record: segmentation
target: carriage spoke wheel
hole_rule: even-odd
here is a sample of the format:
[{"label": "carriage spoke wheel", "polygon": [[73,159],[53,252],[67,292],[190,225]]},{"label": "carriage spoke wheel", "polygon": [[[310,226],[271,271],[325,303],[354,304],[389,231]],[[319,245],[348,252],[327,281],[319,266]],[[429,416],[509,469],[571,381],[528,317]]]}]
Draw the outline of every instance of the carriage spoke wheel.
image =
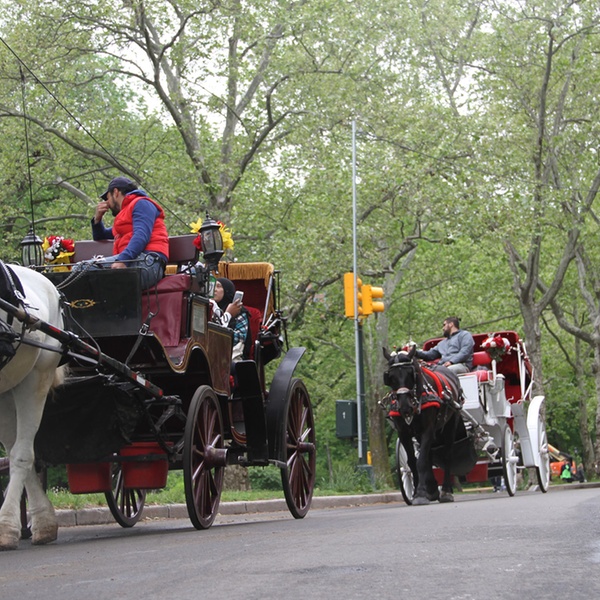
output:
[{"label": "carriage spoke wheel", "polygon": [[132,527],[139,521],[145,503],[146,495],[146,491],[139,489],[125,488],[123,484],[123,475],[120,463],[112,463],[112,491],[104,493],[110,511],[118,524],[125,528]]},{"label": "carriage spoke wheel", "polygon": [[536,467],[536,471],[538,482],[540,489],[543,493],[546,493],[548,489],[550,480],[550,458],[545,424],[541,414],[538,418],[538,447],[540,464]]},{"label": "carriage spoke wheel", "polygon": [[303,518],[308,512],[312,499],[315,481],[316,457],[315,432],[313,414],[309,396],[305,386],[300,379],[293,379],[291,383],[286,426],[284,433],[284,446],[286,450],[286,466],[281,469],[282,485],[288,509],[295,518]]},{"label": "carriage spoke wheel", "polygon": [[513,433],[507,424],[504,428],[502,436],[501,457],[503,475],[507,493],[513,497],[517,488],[517,472],[518,460]]},{"label": "carriage spoke wheel", "polygon": [[200,386],[196,391],[190,404],[185,428],[183,461],[184,483],[187,508],[191,523],[198,529],[205,529],[211,526],[217,514],[223,485],[223,479],[227,456],[227,451],[224,447],[223,422],[219,404],[214,391],[208,386]]},{"label": "carriage spoke wheel", "polygon": [[409,466],[407,453],[399,438],[396,440],[396,465],[400,490],[406,504],[412,505],[415,489],[413,474]]}]

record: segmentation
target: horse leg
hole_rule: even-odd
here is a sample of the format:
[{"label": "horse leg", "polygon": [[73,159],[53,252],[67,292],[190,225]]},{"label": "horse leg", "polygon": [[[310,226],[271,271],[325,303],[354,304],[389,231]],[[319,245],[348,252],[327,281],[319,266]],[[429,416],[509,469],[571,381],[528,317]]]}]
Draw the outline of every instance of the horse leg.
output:
[{"label": "horse leg", "polygon": [[12,399],[13,414],[16,420],[16,436],[9,453],[10,469],[10,476],[4,503],[0,511],[0,549],[16,549],[21,533],[21,523],[20,502],[24,487],[27,487],[29,506],[32,518],[33,543],[38,544],[47,543],[57,538],[57,523],[55,513],[44,492],[34,468],[34,439],[40,424],[47,393],[55,376],[54,369],[48,367],[42,359],[40,368],[34,368],[20,384],[3,395]]},{"label": "horse leg", "polygon": [[20,504],[25,475],[20,473],[20,469],[16,469],[11,458],[13,448],[15,443],[16,429],[16,413],[11,390],[0,395],[0,412],[2,416],[0,423],[0,438],[9,458],[9,478],[0,512],[0,550],[16,549],[21,535]]},{"label": "horse leg", "polygon": [[40,479],[34,467],[26,479],[26,487],[28,500],[32,522],[32,544],[36,545],[40,545],[52,542],[57,539],[58,531],[58,525],[54,509],[45,492]]},{"label": "horse leg", "polygon": [[453,450],[458,424],[459,415],[455,413],[444,432],[444,438],[445,454],[447,458],[446,468],[444,470],[444,479],[442,487],[442,491],[438,501],[441,503],[449,503],[454,502],[451,467],[453,460]]},{"label": "horse leg", "polygon": [[31,423],[29,427],[34,429],[33,436],[29,438],[29,432],[27,439],[31,440],[31,466],[25,482],[32,525],[32,544],[39,545],[52,542],[57,539],[58,525],[54,509],[47,496],[34,466],[34,455],[33,442],[41,421],[48,391],[52,386],[62,380],[63,369],[52,368],[57,363],[56,354],[52,353],[42,357],[28,378],[24,380],[22,385],[30,386],[31,394],[26,396],[31,399],[30,406],[20,413],[18,411],[18,419],[23,420],[25,410],[31,415]]},{"label": "horse leg", "polygon": [[422,431],[419,454],[417,461],[417,468],[419,481],[413,502],[413,505],[425,505],[429,504],[431,500],[437,500],[437,486],[433,474],[431,458],[431,449],[433,441],[433,428],[435,424],[435,414],[432,421],[430,414],[438,412],[432,409],[429,409],[421,414],[422,424]]}]

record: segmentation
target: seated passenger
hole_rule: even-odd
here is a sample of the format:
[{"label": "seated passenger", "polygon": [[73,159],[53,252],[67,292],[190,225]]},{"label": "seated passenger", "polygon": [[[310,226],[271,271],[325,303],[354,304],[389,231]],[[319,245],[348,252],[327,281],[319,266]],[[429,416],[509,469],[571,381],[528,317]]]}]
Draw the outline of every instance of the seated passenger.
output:
[{"label": "seated passenger", "polygon": [[443,334],[445,339],[441,340],[436,346],[427,351],[417,350],[416,354],[417,358],[429,361],[437,360],[437,364],[441,365],[451,370],[456,374],[467,373],[471,371],[473,358],[474,340],[471,334],[468,331],[459,329],[459,319],[456,317],[447,317],[443,323]]},{"label": "seated passenger", "polygon": [[[132,267],[141,267],[141,289],[147,289],[155,285],[163,277],[168,259],[169,243],[163,209],[132,181],[124,177],[115,177],[109,184],[107,189],[101,196],[102,201],[97,205],[92,222],[93,240],[113,239],[113,256],[74,265],[73,270],[78,271],[84,268],[105,268],[120,269]],[[114,217],[113,226],[108,228],[103,225],[103,216],[110,210]]]},{"label": "seated passenger", "polygon": [[234,300],[235,292],[235,286],[232,281],[226,278],[218,278],[216,281],[213,299],[211,301],[213,308],[213,320],[218,323],[233,330],[232,362],[236,362],[248,358],[251,345],[251,337],[250,333],[248,312],[243,306],[241,300]]}]

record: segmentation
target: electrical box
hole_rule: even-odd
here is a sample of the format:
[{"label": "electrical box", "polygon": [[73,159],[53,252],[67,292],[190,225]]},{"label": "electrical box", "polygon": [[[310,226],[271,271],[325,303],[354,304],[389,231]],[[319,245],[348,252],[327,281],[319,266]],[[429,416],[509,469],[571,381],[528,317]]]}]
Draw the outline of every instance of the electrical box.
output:
[{"label": "electrical box", "polygon": [[339,438],[354,438],[358,436],[357,413],[357,405],[356,401],[346,400],[336,400],[336,436]]}]

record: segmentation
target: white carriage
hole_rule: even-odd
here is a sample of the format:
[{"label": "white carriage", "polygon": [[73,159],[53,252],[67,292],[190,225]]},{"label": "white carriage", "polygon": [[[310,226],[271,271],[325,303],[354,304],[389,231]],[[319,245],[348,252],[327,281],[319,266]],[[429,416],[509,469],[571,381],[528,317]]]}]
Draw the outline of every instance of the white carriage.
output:
[{"label": "white carriage", "polygon": [[[544,395],[532,396],[533,384],[533,374],[524,344],[515,331],[504,331],[493,334],[474,334],[475,348],[472,372],[459,375],[464,397],[464,404],[456,409],[460,411],[467,430],[467,437],[456,451],[465,458],[457,461],[453,473],[466,483],[484,482],[495,476],[502,476],[508,495],[513,496],[517,489],[517,476],[520,469],[535,468],[539,488],[543,493],[548,490],[550,479],[550,459],[543,411]],[[411,505],[414,490],[413,475],[408,466],[405,452],[398,440],[396,450],[396,461],[401,491],[406,502]],[[436,338],[426,342],[422,347],[426,350],[436,345],[440,340]],[[443,478],[442,469],[434,468],[434,474],[440,485]],[[502,357],[492,358],[501,353]]]}]

